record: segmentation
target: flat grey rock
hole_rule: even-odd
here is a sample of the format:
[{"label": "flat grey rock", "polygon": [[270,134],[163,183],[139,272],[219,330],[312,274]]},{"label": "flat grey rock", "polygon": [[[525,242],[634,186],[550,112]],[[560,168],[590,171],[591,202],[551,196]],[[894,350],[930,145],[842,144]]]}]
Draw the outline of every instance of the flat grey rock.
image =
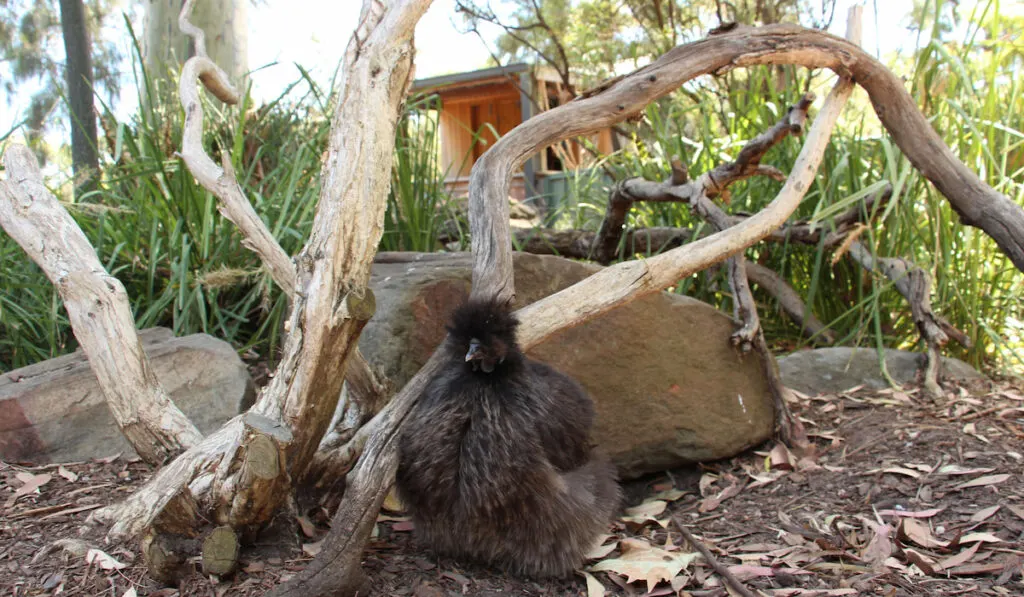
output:
[{"label": "flat grey rock", "polygon": [[[755,355],[740,356],[730,347],[733,320],[705,303],[676,294],[656,293],[579,326],[558,333],[530,351],[529,355],[560,369],[580,382],[595,399],[597,418],[594,438],[627,478],[684,464],[730,457],[769,438],[773,430],[774,412],[767,382]],[[422,365],[444,337],[449,314],[469,293],[472,263],[469,254],[383,253],[374,265],[371,285],[377,300],[377,312],[361,336],[360,346],[365,356],[401,387]],[[517,309],[584,279],[600,267],[557,257],[514,253]]]},{"label": "flat grey rock", "polygon": [[[135,454],[115,424],[103,395],[83,353],[76,352],[0,375],[0,459],[11,461],[54,462],[80,461],[122,453]],[[153,328],[140,332],[140,339],[158,378],[178,406],[204,434],[214,431],[253,399],[254,388],[246,367],[230,344],[205,334],[175,338],[169,329]]]},{"label": "flat grey rock", "polygon": [[[860,385],[873,389],[883,389],[890,386],[882,374],[878,352],[874,349],[845,347],[830,347],[795,352],[777,359],[784,385],[809,395],[841,392]],[[924,362],[924,354],[893,349],[884,350],[886,367],[893,380],[900,384],[919,382],[918,373]],[[942,377],[960,380],[970,380],[983,379],[982,375],[965,362],[952,358],[943,358]]]}]

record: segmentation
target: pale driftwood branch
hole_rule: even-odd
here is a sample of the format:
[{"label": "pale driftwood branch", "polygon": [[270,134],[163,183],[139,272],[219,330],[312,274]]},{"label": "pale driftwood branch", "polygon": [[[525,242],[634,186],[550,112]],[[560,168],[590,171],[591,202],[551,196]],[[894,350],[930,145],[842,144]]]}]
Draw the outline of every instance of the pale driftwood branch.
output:
[{"label": "pale driftwood branch", "polygon": [[46,188],[34,157],[28,148],[12,144],[3,156],[8,179],[0,183],[0,224],[44,272],[57,289],[63,301],[73,330],[103,391],[114,419],[133,448],[147,463],[158,465],[201,440],[202,434],[174,404],[156,377],[139,340],[127,295],[122,284],[105,270],[94,249],[73,219]]},{"label": "pale driftwood branch", "polygon": [[295,289],[295,273],[290,258],[255,211],[237,181],[227,151],[222,154],[223,168],[217,166],[213,159],[204,151],[202,143],[203,111],[198,91],[199,80],[214,95],[223,102],[232,105],[239,101],[239,95],[224,71],[207,57],[204,32],[189,21],[196,0],[186,0],[179,17],[179,28],[194,39],[195,55],[184,64],[179,81],[179,96],[185,115],[180,156],[198,182],[219,199],[219,212],[238,227],[243,236],[242,244],[259,256],[275,282],[286,294],[291,295]]},{"label": "pale driftwood branch", "polygon": [[[617,81],[591,97],[582,98],[533,117],[500,141],[475,164],[470,185],[470,197],[484,197],[485,201],[471,201],[470,212],[487,230],[473,228],[474,292],[495,292],[498,299],[511,299],[514,294],[509,234],[500,231],[508,217],[507,197],[498,195],[507,189],[507,181],[526,158],[547,146],[551,138],[583,135],[604,128],[642,110],[652,100],[672,92],[684,82],[702,74],[724,72],[737,67],[766,64],[795,64],[813,68],[827,68],[852,78],[866,89],[882,122],[909,160],[945,195],[966,224],[977,226],[993,237],[1019,269],[1024,270],[1024,209],[987,185],[957,159],[931,127],[897,77],[853,43],[831,35],[790,25],[774,25],[754,29],[742,27],[673,49],[653,63]],[[484,225],[483,214],[489,209],[494,209],[495,221]]]},{"label": "pale driftwood branch", "polygon": [[[412,78],[413,33],[416,23],[429,7],[431,0],[364,0],[360,23],[348,47],[323,175],[321,196],[310,241],[298,258],[299,296],[290,320],[292,325],[282,364],[290,364],[288,379],[276,376],[254,409],[283,412],[295,436],[288,455],[294,477],[303,476],[336,408],[346,363],[366,319],[372,314],[368,285],[371,266],[381,235],[392,160],[395,127]],[[311,597],[322,595],[353,595],[362,586],[361,555],[394,472],[393,439],[398,423],[387,429],[379,428],[363,452],[364,458],[349,477],[371,476],[378,482],[349,485],[320,554],[290,582],[275,589],[269,595]],[[392,464],[382,463],[372,456],[385,444]],[[369,423],[390,417],[393,401]],[[405,389],[417,393],[423,386],[410,381]]]},{"label": "pale driftwood branch", "polygon": [[[221,213],[238,227],[244,236],[243,245],[257,253],[268,268],[272,277],[281,289],[290,296],[294,294],[296,287],[296,273],[290,259],[252,207],[235,178],[228,155],[223,156],[224,169],[218,168],[202,148],[202,129],[203,113],[197,90],[197,78],[225,103],[236,103],[238,98],[226,74],[215,64],[207,58],[204,32],[189,21],[194,0],[188,0],[179,17],[179,25],[184,32],[194,38],[197,56],[187,61],[183,69],[179,87],[179,93],[186,116],[181,156],[198,181],[221,200]],[[376,404],[387,395],[377,392],[384,387],[377,383],[379,375],[370,370],[368,363],[360,356],[354,360],[352,373],[358,382],[353,390],[354,397]]]},{"label": "pale driftwood branch", "polygon": [[[828,344],[835,343],[835,334],[810,312],[800,295],[780,276],[769,268],[747,261],[746,266],[747,278],[777,300],[783,310],[801,329],[806,336]],[[597,234],[591,231],[535,228],[513,230],[513,236],[519,251],[533,254],[556,255],[577,259],[590,259],[592,246]],[[626,256],[637,254],[652,255],[684,245],[692,239],[695,231],[685,228],[653,227],[626,230],[623,235]],[[745,217],[730,217],[730,222],[740,222]],[[814,230],[803,237],[808,238],[821,232]],[[782,230],[789,231],[794,230],[794,226],[788,225]]]},{"label": "pale driftwood branch", "polygon": [[[214,94],[229,104],[237,103],[239,97],[227,80],[227,75],[202,52],[189,59],[183,67],[179,83],[179,94],[185,115],[180,156],[197,181],[219,199],[219,212],[238,227],[243,236],[243,245],[257,254],[278,286],[289,295],[294,292],[295,273],[291,260],[253,208],[236,179],[227,152],[222,156],[224,168],[219,167],[205,152],[202,145],[203,111],[199,96],[197,83],[200,79],[208,88],[226,90],[232,93]],[[179,21],[187,23],[187,16],[184,12],[194,4],[194,0],[188,0]],[[195,46],[201,47],[198,39]]]},{"label": "pale driftwood branch", "polygon": [[[219,211],[227,219],[236,225],[243,236],[242,244],[259,256],[275,282],[287,296],[293,296],[296,286],[295,268],[290,258],[255,211],[237,181],[227,152],[222,155],[223,168],[218,167],[210,156],[204,152],[202,141],[203,111],[198,92],[199,81],[218,98],[228,104],[236,104],[239,98],[226,73],[207,57],[204,32],[189,21],[195,0],[188,0],[179,16],[179,28],[194,39],[197,55],[185,62],[179,82],[179,96],[186,116],[183,129],[181,157],[198,182],[219,199]],[[354,400],[375,404],[391,395],[381,386],[362,382],[368,380],[382,380],[382,375],[371,370],[365,358],[358,354],[349,364],[349,378],[355,377],[357,382],[351,390]]]},{"label": "pale driftwood branch", "polygon": [[346,51],[345,62],[324,168],[320,198],[309,242],[297,258],[297,297],[289,323],[290,330],[281,365],[288,374],[275,376],[254,407],[255,411],[271,417],[280,412],[295,436],[288,454],[292,475],[302,478],[336,408],[349,356],[354,352],[359,334],[376,307],[368,285],[372,261],[381,236],[394,146],[394,130],[412,78],[412,34],[416,22],[429,5],[429,0],[396,0],[392,3],[366,0],[359,25]]}]

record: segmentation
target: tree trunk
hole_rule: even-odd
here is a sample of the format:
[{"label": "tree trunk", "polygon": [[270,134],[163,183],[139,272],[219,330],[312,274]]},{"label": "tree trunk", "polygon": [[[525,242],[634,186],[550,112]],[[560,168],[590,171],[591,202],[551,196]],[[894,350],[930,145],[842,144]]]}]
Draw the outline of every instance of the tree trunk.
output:
[{"label": "tree trunk", "polygon": [[85,19],[85,12],[82,0],[60,0],[62,33],[66,54],[66,79],[70,116],[75,197],[79,197],[95,189],[98,179],[97,132],[93,93],[93,72],[90,41]]},{"label": "tree trunk", "polygon": [[[194,10],[190,21],[206,33],[206,50],[210,59],[226,72],[229,80],[240,89],[246,89],[244,79],[248,72],[248,9],[250,0],[223,0],[216,2],[200,2]],[[143,45],[143,55],[145,67],[159,97],[174,92],[174,80],[170,77],[171,69],[175,70],[187,59],[195,55],[193,40],[178,28],[178,18],[185,0],[148,0],[145,5]]]}]

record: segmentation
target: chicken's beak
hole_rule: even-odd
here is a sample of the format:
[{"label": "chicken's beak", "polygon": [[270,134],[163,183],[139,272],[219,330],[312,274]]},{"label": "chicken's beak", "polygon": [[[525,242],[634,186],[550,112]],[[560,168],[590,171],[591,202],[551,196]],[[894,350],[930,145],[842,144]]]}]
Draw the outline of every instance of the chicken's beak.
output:
[{"label": "chicken's beak", "polygon": [[465,361],[468,362],[474,360],[478,360],[483,358],[482,349],[479,340],[473,338],[470,342],[469,349],[465,357]]}]

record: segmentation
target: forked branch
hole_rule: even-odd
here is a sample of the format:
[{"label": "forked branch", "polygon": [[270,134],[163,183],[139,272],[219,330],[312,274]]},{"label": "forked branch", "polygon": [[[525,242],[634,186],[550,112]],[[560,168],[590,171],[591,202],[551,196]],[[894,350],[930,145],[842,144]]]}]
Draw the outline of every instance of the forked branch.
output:
[{"label": "forked branch", "polygon": [[34,156],[25,146],[11,145],[3,156],[8,179],[0,182],[0,224],[40,267],[57,289],[63,301],[73,330],[103,391],[114,419],[135,451],[149,464],[159,465],[202,439],[201,433],[174,404],[156,377],[139,340],[126,291],[120,281],[106,271],[82,230],[45,186]]}]

